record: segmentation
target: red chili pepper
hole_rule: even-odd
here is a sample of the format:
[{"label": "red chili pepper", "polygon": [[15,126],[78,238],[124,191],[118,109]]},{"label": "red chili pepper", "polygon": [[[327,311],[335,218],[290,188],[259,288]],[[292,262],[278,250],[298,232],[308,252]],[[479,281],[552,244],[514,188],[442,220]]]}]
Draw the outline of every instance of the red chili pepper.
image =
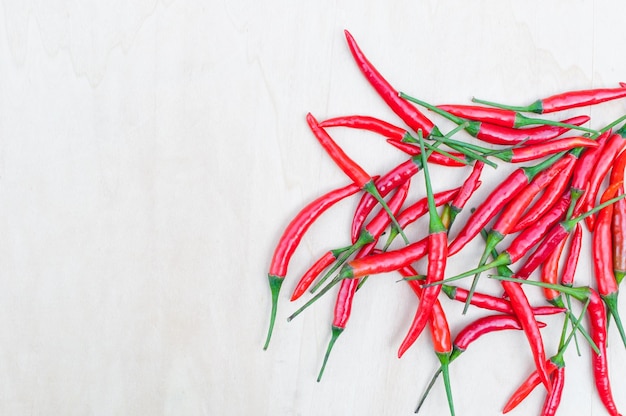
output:
[{"label": "red chili pepper", "polygon": [[599,89],[572,91],[555,95],[542,99],[538,100],[527,106],[509,106],[479,99],[473,98],[473,102],[503,109],[524,112],[531,112],[539,114],[543,114],[596,104],[623,97],[626,97],[626,88],[603,88]]},{"label": "red chili pepper", "polygon": [[[449,373],[448,369],[453,350],[450,331],[445,312],[437,299],[433,306],[429,322],[429,326],[431,337],[436,355],[440,361],[440,368],[443,373],[445,390],[451,415],[455,415],[450,385]],[[423,290],[415,280],[406,280],[420,300],[423,295]],[[417,272],[412,267],[408,266],[399,270],[400,274],[405,278],[417,275]]]},{"label": "red chili pepper", "polygon": [[570,137],[572,138],[557,139],[549,142],[509,149],[499,152],[493,155],[506,162],[516,163],[540,159],[546,156],[579,147],[593,148],[598,147],[598,143],[593,140],[581,137]]},{"label": "red chili pepper", "polygon": [[415,131],[422,130],[427,138],[435,129],[434,124],[416,108],[405,100],[399,97],[398,91],[394,89],[390,83],[384,78],[363,53],[350,33],[345,29],[345,36],[352,55],[357,65],[367,80],[386,103],[408,126]]},{"label": "red chili pepper", "polygon": [[[428,257],[428,265],[426,283],[429,284],[443,280],[448,256],[447,230],[437,212],[434,199],[426,156],[421,135],[421,131],[418,131],[418,137],[422,154],[421,154],[428,200],[429,214]],[[434,285],[425,288],[414,318],[410,328],[398,351],[398,357],[401,357],[404,353],[415,341],[419,336],[425,326],[432,311],[433,306],[441,290],[441,285]]]},{"label": "red chili pepper", "polygon": [[[503,408],[502,413],[505,414],[509,412],[519,405],[534,389],[537,385],[538,386],[541,382],[539,375],[537,371],[534,371],[520,386],[511,396]],[[548,374],[551,375],[556,371],[557,367],[551,360],[547,361]]]},{"label": "red chili pepper", "polygon": [[[610,314],[613,316],[624,344],[626,347],[626,335],[623,328],[617,305],[618,287],[613,270],[611,235],[611,223],[613,212],[613,206],[609,205],[601,210],[598,215],[597,225],[592,236],[592,251],[594,271],[598,292],[606,304]],[[601,199],[601,204],[612,198],[623,183],[618,182],[610,186],[604,193]]]},{"label": "red chili pepper", "polygon": [[532,179],[540,172],[551,165],[563,155],[557,154],[535,166],[518,168],[494,189],[491,193],[476,210],[473,215],[469,218],[464,227],[450,245],[448,249],[449,257],[455,254],[460,250],[480,232],[496,213],[500,211],[510,200],[514,198],[519,191],[529,184]]},{"label": "red chili pepper", "polygon": [[561,277],[561,284],[565,286],[573,286],[574,278],[580,252],[582,245],[582,227],[580,223],[577,223],[572,234],[572,240],[570,244],[568,255],[563,269],[563,273]]},{"label": "red chili pepper", "polygon": [[[463,118],[512,129],[515,122],[515,114],[508,110],[495,108],[470,105],[438,105],[437,107],[454,115]],[[571,129],[566,127],[544,125],[525,129],[515,129],[510,133],[510,137],[515,137],[514,141],[493,142],[493,144],[514,144],[524,140],[528,144],[546,141],[556,138]],[[579,126],[589,121],[591,117],[583,115],[560,121],[565,124],[571,124]]]},{"label": "red chili pepper", "polygon": [[[614,204],[612,224],[613,254],[613,267],[616,280],[619,285],[626,274],[626,200],[620,200]],[[610,184],[612,184],[624,181],[624,173],[626,166],[626,152],[623,151],[615,160],[610,177]],[[618,192],[624,193],[623,185]]]},{"label": "red chili pepper", "polygon": [[507,281],[501,281],[502,285],[510,301],[516,317],[519,321],[527,337],[538,373],[542,383],[543,383],[549,392],[552,388],[546,364],[546,359],[544,346],[541,334],[536,320],[532,312],[532,309],[524,292],[520,284]]},{"label": "red chili pepper", "polygon": [[353,183],[349,185],[332,191],[318,198],[306,206],[297,214],[284,231],[274,252],[268,274],[268,279],[272,297],[272,308],[269,328],[264,348],[267,349],[272,333],[276,315],[279,292],[287,272],[289,262],[303,236],[310,226],[322,213],[335,204],[345,198],[359,191],[359,187]]},{"label": "red chili pepper", "polygon": [[[568,240],[564,239],[557,247],[547,258],[542,267],[541,280],[544,282],[554,284],[558,284],[558,271],[561,255],[567,241]],[[554,289],[544,287],[543,290],[546,300],[555,306],[564,307],[564,306],[560,292]]]},{"label": "red chili pepper", "polygon": [[462,210],[467,202],[476,190],[481,185],[480,178],[484,165],[484,163],[480,161],[475,161],[472,171],[461,187],[456,197],[450,205],[450,222],[447,227],[449,230],[456,217]]},{"label": "red chili pepper", "polygon": [[[480,308],[496,312],[500,312],[506,314],[513,314],[513,310],[510,305],[510,302],[503,298],[477,292],[474,292],[471,300],[471,304]],[[450,299],[465,303],[468,297],[469,291],[463,288],[449,285],[442,285],[442,290]],[[561,313],[567,311],[564,308],[552,306],[540,306],[538,307],[533,307],[532,310],[534,315],[549,315]]]},{"label": "red chili pepper", "polygon": [[562,197],[569,185],[571,177],[576,163],[574,163],[565,167],[552,181],[545,189],[543,193],[537,200],[523,215],[510,231],[512,233],[521,231],[532,225],[558,202]]},{"label": "red chili pepper", "polygon": [[303,275],[297,284],[293,292],[290,300],[294,301],[300,298],[308,289],[317,277],[328,267],[334,263],[341,254],[348,248],[339,250],[331,250],[327,252],[315,262],[313,264]]},{"label": "red chili pepper", "polygon": [[[313,133],[327,153],[341,170],[356,184],[363,190],[372,195],[382,206],[389,215],[392,221],[397,226],[396,220],[386,203],[383,199],[375,185],[374,179],[361,168],[358,164],[348,157],[345,153],[328,134],[324,129],[320,127],[316,119],[309,113],[306,118],[310,128]],[[401,234],[407,244],[410,243],[401,230]]]},{"label": "red chili pepper", "polygon": [[560,404],[565,378],[565,367],[557,367],[557,368],[552,375],[552,384],[553,388],[551,392],[547,396],[543,406],[541,416],[554,416]]},{"label": "red chili pepper", "polygon": [[598,132],[594,130],[572,124],[568,124],[551,120],[533,118],[527,117],[517,112],[504,110],[498,111],[498,116],[501,124],[499,126],[479,121],[467,121],[444,110],[416,98],[407,95],[401,92],[400,97],[422,106],[451,121],[458,125],[467,123],[466,131],[471,135],[479,139],[492,140],[499,135],[502,140],[515,140],[519,133],[515,132],[512,139],[506,130],[498,129],[502,127],[517,128],[535,125],[548,125],[583,131],[594,134]]},{"label": "red chili pepper", "polygon": [[405,129],[396,126],[380,119],[369,116],[352,115],[350,116],[343,116],[325,120],[319,123],[320,127],[326,128],[329,127],[345,127],[366,130],[379,134],[390,139],[401,141],[409,134]]}]

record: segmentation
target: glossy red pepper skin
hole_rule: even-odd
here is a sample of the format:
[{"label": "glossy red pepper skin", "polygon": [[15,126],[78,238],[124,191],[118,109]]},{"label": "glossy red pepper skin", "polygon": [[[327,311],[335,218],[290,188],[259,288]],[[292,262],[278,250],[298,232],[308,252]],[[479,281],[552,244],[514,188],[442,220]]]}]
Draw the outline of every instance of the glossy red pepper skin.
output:
[{"label": "glossy red pepper skin", "polygon": [[423,258],[428,253],[428,237],[417,242],[412,243],[399,249],[352,260],[345,264],[340,271],[340,278],[345,279],[349,279],[361,277],[368,275],[391,272],[397,270]]},{"label": "glossy red pepper skin", "polygon": [[[516,129],[512,127],[515,125],[515,114],[508,110],[472,105],[439,105],[437,107],[452,114],[466,119],[483,122],[483,126],[488,125],[503,127],[502,132],[507,134],[494,134],[492,141],[482,137],[482,140],[495,144],[510,145],[517,144],[523,141],[528,144],[539,143],[553,139],[565,133],[570,129],[566,127],[546,125],[523,129]],[[581,125],[589,121],[590,117],[584,115],[570,118],[562,121],[562,123],[576,125]],[[503,141],[502,137],[509,137]]]},{"label": "glossy red pepper skin", "polygon": [[338,256],[331,250],[330,250],[317,260],[313,264],[303,275],[297,284],[293,292],[290,300],[294,301],[300,298],[308,289],[317,277],[328,267],[333,263],[334,263]]},{"label": "glossy red pepper skin", "polygon": [[452,222],[454,218],[463,208],[475,191],[480,185],[480,177],[484,167],[484,163],[480,161],[476,161],[473,166],[472,171],[461,187],[458,194],[450,205],[452,212]]},{"label": "glossy red pepper skin", "polygon": [[524,292],[520,284],[507,281],[501,281],[502,285],[511,303],[515,316],[519,321],[525,333],[530,346],[536,367],[541,381],[549,392],[552,389],[551,382],[549,377],[544,345],[538,324],[532,312],[532,309]]},{"label": "glossy red pepper skin", "polygon": [[[453,343],[453,357],[454,357],[467,350],[470,345],[484,335],[493,332],[502,330],[513,329],[521,330],[522,328],[517,318],[511,315],[488,315],[477,319],[464,327],[456,336]],[[546,326],[542,322],[541,326]]]},{"label": "glossy red pepper skin", "polygon": [[[479,308],[510,315],[514,313],[509,301],[503,298],[477,292],[474,292],[471,300],[471,304]],[[466,302],[469,291],[464,288],[446,285],[442,285],[442,290],[450,299],[465,303]],[[537,307],[532,307],[533,315],[551,315],[565,312],[567,309],[553,306],[541,306]]]},{"label": "glossy red pepper skin", "polygon": [[370,131],[376,133],[393,140],[402,141],[408,133],[406,130],[380,119],[369,116],[354,115],[352,116],[344,116],[325,120],[319,123],[320,127],[324,128],[331,127],[346,127]]},{"label": "glossy red pepper skin", "polygon": [[[563,239],[561,243],[556,248],[546,259],[542,265],[541,276],[541,280],[546,283],[554,284],[558,284],[558,278],[559,262],[564,248],[567,241],[567,239]],[[562,300],[560,292],[552,288],[544,287],[543,290],[544,296],[548,302],[559,306],[563,306]]]},{"label": "glossy red pepper skin", "polygon": [[357,65],[367,80],[385,102],[409,127],[415,131],[421,130],[427,138],[435,128],[434,124],[414,106],[405,100],[400,98],[398,92],[379,72],[371,63],[362,51],[351,34],[346,29],[344,32],[350,50]]},{"label": "glossy red pepper skin", "polygon": [[565,382],[565,367],[557,367],[557,368],[552,375],[552,381],[553,389],[547,396],[543,406],[541,416],[555,416],[560,404],[563,390]]},{"label": "glossy red pepper skin", "polygon": [[[511,396],[503,408],[502,413],[505,414],[509,412],[519,405],[541,382],[538,372],[534,370],[530,375]],[[551,375],[556,371],[557,367],[551,360],[548,360],[546,364],[548,369],[548,374]]]},{"label": "glossy red pepper skin", "polygon": [[[447,156],[434,151],[428,158],[429,162],[439,165],[451,167],[464,167],[466,164]],[[387,139],[387,142],[407,154],[413,156],[420,156],[420,148],[412,144],[391,139]],[[449,152],[449,154],[461,160],[466,160],[466,156],[461,153],[455,152]]]},{"label": "glossy red pepper skin", "polygon": [[303,208],[294,218],[285,229],[273,254],[268,274],[268,279],[270,288],[272,295],[272,309],[270,323],[270,327],[264,350],[268,347],[276,315],[278,296],[287,271],[290,260],[305,233],[312,224],[321,214],[341,200],[356,193],[360,189],[358,185],[351,184],[349,185],[332,191],[318,198]]},{"label": "glossy red pepper skin", "polygon": [[583,233],[582,226],[579,222],[575,227],[572,233],[572,239],[570,244],[567,258],[563,268],[563,272],[561,276],[561,284],[565,286],[573,286],[575,274],[578,262],[579,255],[582,245],[582,239]]}]

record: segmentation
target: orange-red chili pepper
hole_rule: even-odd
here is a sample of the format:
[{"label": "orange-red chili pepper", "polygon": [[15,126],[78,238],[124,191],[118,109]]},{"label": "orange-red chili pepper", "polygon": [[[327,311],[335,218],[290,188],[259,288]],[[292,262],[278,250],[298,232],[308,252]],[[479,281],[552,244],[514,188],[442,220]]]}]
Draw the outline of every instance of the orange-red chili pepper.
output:
[{"label": "orange-red chili pepper", "polygon": [[[613,254],[613,267],[616,280],[619,285],[626,274],[626,200],[620,200],[614,204],[612,224]],[[615,160],[611,171],[610,180],[610,185],[624,180],[624,173],[626,166],[626,151],[623,151]],[[623,185],[618,192],[624,193]]]},{"label": "orange-red chili pepper", "polygon": [[[448,156],[438,152],[434,152],[428,156],[428,161],[435,164],[451,167],[461,167],[466,166],[470,162],[463,162],[463,160],[467,160],[467,156],[462,153],[456,152],[448,152]],[[419,156],[420,152],[419,147],[414,145],[414,144],[402,142],[392,139],[387,139],[387,142],[405,153],[412,156]]]},{"label": "orange-red chili pepper", "polygon": [[461,212],[465,205],[478,187],[481,185],[480,178],[484,165],[484,163],[480,161],[475,161],[472,171],[461,187],[458,194],[450,205],[450,221],[448,228],[449,230],[457,215]]},{"label": "orange-red chili pepper", "polygon": [[[546,283],[557,284],[558,282],[558,276],[559,262],[564,248],[567,241],[567,239],[563,239],[561,243],[556,248],[546,259],[542,266],[541,280]],[[546,300],[555,306],[564,307],[564,306],[560,292],[552,288],[544,287],[543,290]]]},{"label": "orange-red chili pepper", "polygon": [[579,147],[592,148],[599,147],[596,141],[582,137],[570,137],[572,138],[556,139],[546,143],[542,143],[514,148],[501,151],[493,155],[502,160],[511,163],[516,163],[535,160],[542,158],[546,156]]},{"label": "orange-red chili pepper", "polygon": [[572,239],[570,243],[568,254],[563,268],[563,272],[561,276],[561,284],[565,286],[573,286],[574,278],[578,262],[579,255],[582,245],[582,226],[579,222],[575,227],[572,234]]}]

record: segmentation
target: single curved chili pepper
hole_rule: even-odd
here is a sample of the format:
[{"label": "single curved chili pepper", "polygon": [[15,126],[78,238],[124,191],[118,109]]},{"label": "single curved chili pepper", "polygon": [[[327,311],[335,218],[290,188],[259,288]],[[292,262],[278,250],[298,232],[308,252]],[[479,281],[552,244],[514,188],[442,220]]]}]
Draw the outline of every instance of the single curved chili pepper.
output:
[{"label": "single curved chili pepper", "polygon": [[[455,415],[450,383],[448,367],[451,360],[451,355],[453,350],[450,331],[447,319],[443,308],[437,299],[433,306],[429,322],[429,327],[435,352],[440,362],[440,368],[444,378],[444,384],[449,407],[451,415]],[[423,295],[423,290],[415,280],[406,280],[420,300]],[[408,266],[399,270],[400,274],[405,278],[417,275],[417,272],[412,267]]]},{"label": "single curved chili pepper", "polygon": [[268,279],[272,297],[272,307],[270,320],[270,324],[264,349],[268,347],[274,325],[277,309],[278,297],[282,284],[287,273],[289,262],[303,236],[310,226],[322,213],[335,204],[343,199],[354,194],[359,191],[359,186],[351,183],[350,185],[331,191],[311,202],[300,211],[289,224],[284,231],[274,252],[268,274]]},{"label": "single curved chili pepper", "polygon": [[448,251],[449,257],[455,254],[459,251],[480,232],[496,213],[500,210],[522,189],[529,184],[532,179],[540,172],[551,165],[560,158],[563,154],[557,154],[536,165],[531,167],[522,167],[515,170],[502,182],[497,186],[476,210],[468,220],[463,228],[449,246]]},{"label": "single curved chili pepper", "polygon": [[[498,297],[478,292],[474,292],[471,300],[471,304],[480,308],[502,313],[507,314],[513,314],[513,311],[508,300]],[[468,297],[469,291],[463,288],[444,284],[442,286],[442,290],[450,299],[465,303]],[[561,313],[567,311],[564,308],[552,306],[540,306],[538,307],[533,307],[532,310],[534,315],[549,315]]]},{"label": "single curved chili pepper", "polygon": [[402,141],[408,133],[405,129],[399,127],[380,119],[370,116],[353,115],[347,116],[337,117],[325,120],[319,123],[321,127],[325,128],[330,127],[345,127],[366,130],[379,134],[389,139],[393,139],[398,141]]},{"label": "single curved chili pepper", "polygon": [[552,384],[553,388],[551,392],[547,396],[543,406],[541,416],[554,416],[560,404],[565,378],[565,366],[558,366],[552,375]]},{"label": "single curved chili pepper", "polygon": [[[489,142],[495,144],[514,144],[522,141],[529,144],[547,141],[556,138],[571,129],[557,126],[545,125],[523,129],[514,129],[512,126],[515,120],[510,111],[497,108],[471,105],[438,105],[437,107],[454,115],[462,118],[481,122],[506,128],[512,130],[507,137],[514,138],[512,141],[505,140]],[[565,124],[582,125],[590,120],[590,116],[582,115],[560,121]]]},{"label": "single curved chili pepper", "polygon": [[472,98],[473,102],[498,108],[522,112],[529,112],[542,114],[596,104],[623,97],[626,97],[626,88],[602,88],[598,89],[572,91],[555,95],[538,100],[527,106],[510,106],[483,100]]},{"label": "single curved chili pepper", "polygon": [[[316,119],[309,112],[305,118],[311,130],[316,138],[335,163],[349,178],[363,190],[371,195],[378,201],[388,214],[397,227],[397,223],[387,204],[382,197],[376,187],[374,179],[355,162],[347,156],[344,152],[323,128],[320,127]],[[400,233],[407,244],[410,243],[399,226]]]},{"label": "single curved chili pepper", "polygon": [[[592,251],[594,274],[597,285],[597,290],[607,306],[609,313],[613,316],[624,345],[626,346],[626,336],[621,321],[617,304],[618,286],[613,270],[611,235],[611,222],[613,214],[613,206],[610,205],[599,211],[597,223],[595,230],[592,236]],[[614,196],[621,185],[622,187],[622,182],[618,182],[609,186],[602,196],[601,203],[605,202]]]},{"label": "single curved chili pepper", "polygon": [[462,210],[467,202],[481,183],[480,178],[484,165],[484,163],[480,161],[475,161],[472,171],[461,187],[457,195],[450,205],[450,223],[447,227],[449,230],[456,217]]},{"label": "single curved chili pepper", "polygon": [[[468,121],[443,110],[439,107],[430,104],[423,101],[400,92],[400,97],[424,107],[449,120],[459,125],[462,123],[469,123],[465,130],[471,135],[479,139],[486,139],[485,141],[493,140],[492,136],[496,136],[499,133],[506,137],[506,133],[502,133],[498,132],[499,126],[478,121]],[[568,124],[552,120],[533,118],[527,117],[515,111],[510,111],[504,110],[499,112],[500,119],[503,127],[508,120],[506,127],[517,128],[535,125],[547,125],[560,127],[564,127],[569,129],[578,130],[593,134],[598,133],[594,130],[573,124]]]},{"label": "single curved chili pepper", "polygon": [[532,225],[558,202],[562,197],[569,185],[572,174],[574,170],[575,163],[565,167],[552,181],[545,189],[543,193],[537,200],[522,216],[512,228],[510,231],[512,233],[521,231]]},{"label": "single curved chili pepper", "polygon": [[494,156],[506,162],[512,163],[516,163],[535,160],[542,158],[546,156],[579,147],[592,148],[598,147],[598,143],[593,140],[582,137],[570,137],[572,138],[556,139],[549,142],[519,147],[505,150],[494,153]]},{"label": "single curved chili pepper", "polygon": [[[608,173],[616,157],[626,146],[626,140],[618,134],[613,134],[603,146],[589,180],[587,191],[584,196],[583,211],[589,210],[595,205],[597,194],[604,179]],[[595,216],[590,216],[585,220],[590,232],[594,229]]]},{"label": "single curved chili pepper", "polygon": [[[541,280],[544,282],[554,284],[558,284],[558,271],[561,255],[567,241],[568,240],[564,239],[546,259],[542,266]],[[555,306],[564,307],[563,301],[561,295],[561,293],[556,290],[549,288],[543,288],[544,295],[547,301]]]},{"label": "single curved chili pepper", "polygon": [[582,227],[580,223],[577,223],[572,234],[572,240],[570,244],[568,255],[565,262],[561,279],[561,284],[565,286],[573,286],[574,278],[580,252],[582,245]]},{"label": "single curved chili pepper", "polygon": [[[418,130],[418,137],[422,155],[421,153],[429,211],[428,259],[427,274],[426,282],[430,284],[436,282],[443,280],[448,256],[447,230],[437,212],[432,189],[428,165],[426,161],[426,156],[421,131]],[[406,336],[399,348],[398,357],[400,358],[404,353],[415,341],[419,336],[424,328],[432,311],[433,306],[441,290],[440,285],[426,287],[423,291],[422,296],[412,323]]]},{"label": "single curved chili pepper", "polygon": [[367,80],[385,102],[409,127],[415,131],[422,130],[427,137],[436,129],[435,125],[423,114],[416,108],[408,102],[399,97],[398,92],[379,72],[371,63],[362,51],[351,34],[346,29],[344,32],[350,50],[357,65]]},{"label": "single curved chili pepper", "polygon": [[328,267],[334,263],[341,254],[348,250],[348,247],[337,250],[330,250],[317,260],[303,275],[297,284],[293,292],[290,300],[294,301],[301,297],[307,290],[318,276]]}]

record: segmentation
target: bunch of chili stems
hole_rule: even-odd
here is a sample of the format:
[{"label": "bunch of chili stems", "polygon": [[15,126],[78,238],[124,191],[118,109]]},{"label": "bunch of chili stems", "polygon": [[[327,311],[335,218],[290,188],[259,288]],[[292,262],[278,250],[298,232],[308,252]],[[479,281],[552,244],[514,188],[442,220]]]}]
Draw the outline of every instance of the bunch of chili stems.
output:
[{"label": "bunch of chili stems", "polygon": [[[289,223],[275,248],[268,275],[272,299],[270,324],[264,349],[268,348],[273,331],[280,292],[291,258],[305,233],[320,215],[349,196],[357,199],[351,230],[351,245],[326,251],[295,284],[292,301],[311,291],[311,299],[289,317],[289,321],[326,293],[334,293],[336,298],[329,345],[318,377],[320,381],[334,344],[348,323],[354,298],[369,276],[396,271],[420,300],[398,353],[400,358],[427,328],[440,366],[419,401],[416,414],[439,375],[443,378],[450,414],[455,415],[449,366],[479,337],[505,330],[523,330],[535,369],[504,405],[503,414],[511,410],[536,388],[544,389],[545,400],[540,415],[553,415],[557,412],[565,382],[565,350],[571,345],[589,346],[596,392],[609,415],[619,415],[611,389],[607,361],[607,327],[614,324],[626,345],[617,303],[618,287],[626,272],[626,204],[623,181],[626,162],[626,116],[596,130],[582,126],[591,120],[584,114],[557,122],[542,115],[587,106],[626,97],[626,86],[565,92],[542,99],[525,106],[512,106],[476,99],[469,105],[432,105],[398,91],[380,74],[346,30],[347,45],[359,69],[384,102],[405,124],[401,126],[370,116],[352,115],[318,121],[311,113],[305,117],[314,137],[347,177],[345,186],[328,192],[306,205]],[[340,127],[372,131],[408,155],[406,161],[379,175],[369,174],[343,151],[329,134]],[[484,315],[452,335],[444,307],[446,297],[455,301],[484,310]],[[478,239],[484,242],[484,253],[473,269],[453,276],[446,272],[446,264],[469,243]],[[433,193],[429,168],[434,164],[467,171],[467,179],[454,189]],[[502,163],[521,164],[493,188],[482,202],[473,200],[472,195],[481,186],[481,177]],[[590,233],[594,275],[590,285],[577,285],[575,279],[584,233]],[[541,316],[558,314],[564,318],[557,350],[547,352],[541,333]],[[423,216],[428,218],[428,230],[419,238],[409,239],[403,230]],[[500,281],[502,292],[496,295],[482,292],[477,284],[483,272],[487,279]],[[526,293],[528,285],[541,286],[546,302],[533,306]],[[409,198],[409,185],[417,180],[425,184],[425,196],[412,202]],[[441,118],[457,127],[444,134],[431,119]],[[473,207],[464,224],[454,220],[470,200]],[[457,138],[466,133],[485,143],[483,147]],[[416,264],[424,258],[425,270],[418,270]]]}]

